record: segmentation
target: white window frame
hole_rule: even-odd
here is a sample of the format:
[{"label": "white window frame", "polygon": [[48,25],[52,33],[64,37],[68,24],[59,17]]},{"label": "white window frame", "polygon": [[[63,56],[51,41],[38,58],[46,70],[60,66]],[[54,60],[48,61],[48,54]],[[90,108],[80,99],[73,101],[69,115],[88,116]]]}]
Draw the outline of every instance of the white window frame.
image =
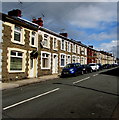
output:
[{"label": "white window frame", "polygon": [[[24,39],[24,28],[21,27],[21,31],[16,30],[15,27],[15,26],[20,27],[16,25],[13,25],[13,31],[12,36],[13,36],[11,41],[14,43],[21,44],[25,45],[23,44],[25,44]],[[14,40],[14,35],[15,31],[19,33],[20,33],[20,41],[18,41]]]},{"label": "white window frame", "polygon": [[[44,49],[45,48],[49,48],[50,50],[50,35],[46,33],[44,33],[43,36],[43,40],[42,41]],[[45,45],[45,40],[44,42],[45,38],[45,35],[49,36],[47,38],[47,45]]]},{"label": "white window frame", "polygon": [[81,47],[81,55],[85,55],[85,48],[83,47]]},{"label": "white window frame", "polygon": [[[65,51],[66,49],[66,42],[63,38],[61,41],[61,50]],[[64,48],[62,48],[63,46],[62,45],[62,41],[64,41]]]},{"label": "white window frame", "polygon": [[[71,55],[67,55],[67,64],[71,63]],[[69,58],[70,57],[70,58]],[[69,60],[70,59],[70,60]]]},{"label": "white window frame", "polygon": [[78,44],[77,49],[77,53],[80,54],[80,46]]},{"label": "white window frame", "polygon": [[76,44],[74,42],[72,45],[72,52],[75,53],[76,53]]},{"label": "white window frame", "polygon": [[71,52],[71,44],[68,40],[67,45],[67,51],[70,52]]},{"label": "white window frame", "polygon": [[84,64],[84,58],[85,57],[81,56],[81,64]]},{"label": "white window frame", "polygon": [[[72,55],[72,63],[76,63],[77,62],[76,59],[77,58],[76,55]],[[73,57],[75,57],[75,62],[73,62]]]},{"label": "white window frame", "polygon": [[77,62],[80,63],[80,58],[81,60],[80,56],[77,56]]},{"label": "white window frame", "polygon": [[[37,47],[37,33],[35,31],[30,31],[30,46],[35,47]],[[34,39],[34,45],[32,45],[32,36]],[[32,33],[33,32],[36,34],[34,36]]]},{"label": "white window frame", "polygon": [[[56,50],[57,52],[58,48],[58,40],[55,36],[53,39],[53,50]],[[54,43],[55,42],[56,39],[56,48]]]},{"label": "white window frame", "polygon": [[87,55],[87,48],[83,48],[85,49],[85,55]]},{"label": "white window frame", "polygon": [[[62,53],[60,53],[60,67],[62,67],[66,66],[66,54]],[[64,55],[65,56],[64,61],[64,65],[61,65],[61,58],[62,60],[61,56]]]},{"label": "white window frame", "polygon": [[[23,72],[25,72],[26,66],[26,50],[24,50],[16,48],[8,48],[8,55],[7,53],[8,58],[7,62],[8,64],[7,68],[9,73]],[[22,52],[22,70],[10,70],[10,66],[11,56],[11,51],[15,51]]]},{"label": "white window frame", "polygon": [[[41,52],[41,69],[51,69],[51,53],[50,52],[42,51]],[[43,53],[46,54],[50,55],[49,56],[48,60],[49,58],[49,61],[48,64],[49,62],[48,67],[43,67],[43,61],[42,63],[43,54],[42,56]]]}]

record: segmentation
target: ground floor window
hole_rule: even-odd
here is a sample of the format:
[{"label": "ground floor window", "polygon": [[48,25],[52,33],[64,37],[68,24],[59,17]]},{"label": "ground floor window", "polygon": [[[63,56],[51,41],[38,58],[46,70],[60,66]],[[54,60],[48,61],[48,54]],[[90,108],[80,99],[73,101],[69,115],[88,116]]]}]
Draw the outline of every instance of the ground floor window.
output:
[{"label": "ground floor window", "polygon": [[71,56],[69,54],[67,57],[67,64],[71,63]]},{"label": "ground floor window", "polygon": [[7,62],[8,62],[7,66],[8,72],[12,73],[17,72],[25,72],[26,66],[27,68],[26,63],[26,50],[21,49],[17,48],[8,48],[8,52],[9,50],[8,54],[8,58]]},{"label": "ground floor window", "polygon": [[80,57],[77,57],[77,62],[80,63]]},{"label": "ground floor window", "polygon": [[41,61],[42,65],[41,63],[41,69],[50,69],[51,63],[50,65],[51,59],[51,54],[47,52],[45,53],[46,52],[42,52],[41,55]]},{"label": "ground floor window", "polygon": [[10,58],[10,70],[22,70],[22,58],[23,60],[22,56],[23,58],[23,53],[21,52],[15,51],[11,51]]},{"label": "ground floor window", "polygon": [[76,63],[76,56],[72,56],[72,63]]},{"label": "ground floor window", "polygon": [[84,64],[84,59],[85,58],[81,57],[81,64]]},{"label": "ground floor window", "polygon": [[62,58],[60,60],[61,62],[60,66],[63,67],[66,65],[66,55],[65,54],[61,54],[60,58]]}]

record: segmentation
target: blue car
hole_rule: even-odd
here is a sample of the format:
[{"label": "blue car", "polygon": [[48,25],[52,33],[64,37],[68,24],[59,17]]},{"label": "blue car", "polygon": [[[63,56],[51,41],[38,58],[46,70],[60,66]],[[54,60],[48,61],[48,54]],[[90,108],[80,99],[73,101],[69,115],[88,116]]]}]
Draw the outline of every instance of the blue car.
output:
[{"label": "blue car", "polygon": [[68,75],[76,76],[80,74],[83,74],[83,68],[81,64],[79,63],[70,63],[72,64],[67,64],[63,69],[61,73],[61,77],[70,76]]}]

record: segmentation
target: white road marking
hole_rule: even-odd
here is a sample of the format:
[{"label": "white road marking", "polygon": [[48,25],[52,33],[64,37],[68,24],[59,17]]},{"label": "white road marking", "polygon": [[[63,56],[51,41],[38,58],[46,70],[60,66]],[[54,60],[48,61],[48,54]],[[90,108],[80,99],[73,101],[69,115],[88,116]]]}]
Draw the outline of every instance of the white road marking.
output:
[{"label": "white road marking", "polygon": [[97,76],[99,74],[96,74],[92,76]]},{"label": "white road marking", "polygon": [[86,80],[90,78],[91,77],[86,77],[86,78],[79,80],[75,82],[72,83],[75,84]]},{"label": "white road marking", "polygon": [[40,97],[54,92],[60,89],[61,88],[57,88],[52,90],[41,94],[28,99],[22,101],[17,103],[4,108],[3,109],[3,110],[7,110],[8,109],[16,106],[24,103],[32,100]]}]

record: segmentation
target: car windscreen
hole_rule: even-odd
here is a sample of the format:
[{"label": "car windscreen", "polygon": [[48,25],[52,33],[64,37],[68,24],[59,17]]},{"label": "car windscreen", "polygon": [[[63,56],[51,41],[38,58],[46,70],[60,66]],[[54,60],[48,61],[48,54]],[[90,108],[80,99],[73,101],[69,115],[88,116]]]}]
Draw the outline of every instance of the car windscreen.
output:
[{"label": "car windscreen", "polygon": [[95,64],[89,64],[89,66],[95,66]]},{"label": "car windscreen", "polygon": [[72,68],[76,66],[73,64],[67,64],[65,68]]}]

